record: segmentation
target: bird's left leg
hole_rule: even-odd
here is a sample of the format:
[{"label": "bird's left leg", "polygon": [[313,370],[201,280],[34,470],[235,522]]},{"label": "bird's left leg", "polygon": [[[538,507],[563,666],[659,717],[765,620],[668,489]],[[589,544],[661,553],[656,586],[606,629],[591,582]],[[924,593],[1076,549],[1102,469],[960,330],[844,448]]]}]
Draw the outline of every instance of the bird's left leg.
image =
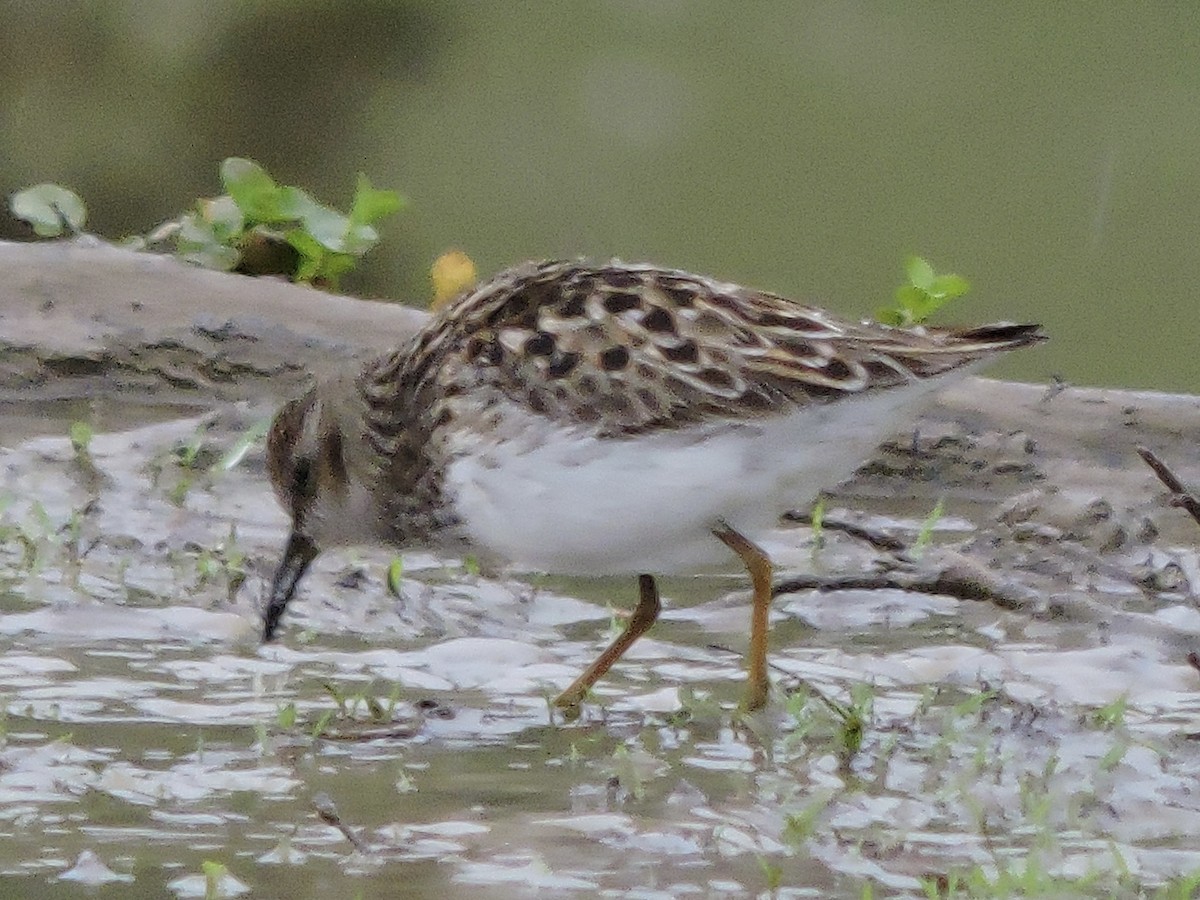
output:
[{"label": "bird's left leg", "polygon": [[767,704],[770,685],[767,664],[769,613],[772,596],[772,565],[770,559],[761,548],[723,521],[713,529],[713,534],[735,552],[745,565],[751,577],[753,593],[750,639],[747,661],[748,674],[746,688],[741,705],[742,710],[751,711],[760,709]]}]

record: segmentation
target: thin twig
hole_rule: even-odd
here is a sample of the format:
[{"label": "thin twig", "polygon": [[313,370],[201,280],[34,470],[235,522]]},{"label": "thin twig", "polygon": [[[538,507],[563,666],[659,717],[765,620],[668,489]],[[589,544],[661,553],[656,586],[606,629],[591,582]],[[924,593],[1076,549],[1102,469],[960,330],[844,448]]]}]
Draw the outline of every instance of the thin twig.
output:
[{"label": "thin twig", "polygon": [[773,596],[802,591],[875,590],[897,590],[954,597],[958,599],[990,602],[1004,609],[1028,609],[1036,598],[1029,590],[1016,583],[1003,581],[985,569],[956,554],[951,562],[936,570],[920,572],[899,569],[876,574],[841,576],[800,575],[783,580],[773,587]]},{"label": "thin twig", "polygon": [[323,792],[314,795],[311,802],[319,818],[324,822],[340,831],[359,853],[369,854],[370,848],[355,831],[342,821],[331,798]]},{"label": "thin twig", "polygon": [[[905,543],[893,535],[858,524],[826,515],[822,521],[822,529],[828,531],[838,531],[865,542],[879,550],[896,553],[906,549]],[[811,527],[813,523],[812,515],[795,511],[789,511],[782,517],[787,521]]]},{"label": "thin twig", "polygon": [[1175,494],[1186,493],[1186,489],[1182,483],[1158,457],[1153,451],[1142,445],[1138,445],[1135,449],[1141,457],[1170,491]]},{"label": "thin twig", "polygon": [[[1153,451],[1142,445],[1137,445],[1135,449],[1139,455],[1171,493],[1171,505],[1181,508],[1188,512],[1196,522],[1200,525],[1200,500],[1184,486],[1182,482]],[[1186,661],[1194,669],[1200,672],[1200,655],[1193,651],[1187,654]]]},{"label": "thin twig", "polygon": [[1196,522],[1200,525],[1200,499],[1190,492],[1172,471],[1159,459],[1155,453],[1145,446],[1137,445],[1136,450],[1143,460],[1172,494],[1171,505],[1181,508],[1188,512]]}]

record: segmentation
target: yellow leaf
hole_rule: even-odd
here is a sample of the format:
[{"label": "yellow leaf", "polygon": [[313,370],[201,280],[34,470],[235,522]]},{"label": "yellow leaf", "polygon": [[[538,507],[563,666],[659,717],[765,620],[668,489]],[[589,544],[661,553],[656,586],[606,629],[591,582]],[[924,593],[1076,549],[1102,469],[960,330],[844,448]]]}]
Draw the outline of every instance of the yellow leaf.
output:
[{"label": "yellow leaf", "polygon": [[434,289],[434,295],[431,305],[432,310],[437,311],[453,299],[476,283],[477,275],[474,263],[464,252],[457,250],[450,250],[438,257],[431,267],[431,273]]}]

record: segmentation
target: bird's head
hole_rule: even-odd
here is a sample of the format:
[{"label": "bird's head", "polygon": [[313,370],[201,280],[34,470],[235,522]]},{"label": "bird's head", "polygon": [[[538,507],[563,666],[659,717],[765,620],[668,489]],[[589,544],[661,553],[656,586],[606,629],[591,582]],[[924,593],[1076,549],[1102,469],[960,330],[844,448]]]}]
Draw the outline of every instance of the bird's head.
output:
[{"label": "bird's head", "polygon": [[378,518],[369,489],[352,478],[346,452],[355,440],[361,445],[361,423],[356,429],[348,410],[353,409],[344,386],[335,383],[318,387],[284,405],[273,421],[267,437],[267,468],[277,499],[293,522],[283,558],[275,573],[264,617],[264,640],[270,640],[307,567],[323,548],[363,542],[374,539]]}]

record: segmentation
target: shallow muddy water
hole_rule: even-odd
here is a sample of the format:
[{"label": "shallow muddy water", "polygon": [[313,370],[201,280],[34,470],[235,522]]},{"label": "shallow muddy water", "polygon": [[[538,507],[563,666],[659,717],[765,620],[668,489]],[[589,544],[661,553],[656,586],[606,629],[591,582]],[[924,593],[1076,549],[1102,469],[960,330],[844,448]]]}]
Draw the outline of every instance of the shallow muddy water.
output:
[{"label": "shallow muddy water", "polygon": [[[204,897],[206,862],[220,897],[706,896],[860,897],[869,881],[876,896],[924,896],[923,880],[1043,878],[1066,886],[1055,896],[1133,896],[1200,870],[1200,825],[1199,678],[1185,654],[1200,625],[1191,590],[1200,566],[1186,539],[1131,539],[1115,551],[1096,551],[1094,530],[1072,535],[1063,511],[1032,512],[1004,532],[950,463],[915,498],[886,498],[887,462],[834,505],[870,508],[869,523],[913,540],[939,493],[947,497],[930,556],[952,545],[986,563],[999,558],[1030,599],[1026,608],[891,590],[782,594],[773,607],[777,697],[763,715],[735,716],[748,617],[746,582],[736,571],[664,582],[665,616],[599,686],[579,723],[553,720],[546,700],[590,661],[634,598],[634,580],[585,581],[506,572],[487,578],[465,561],[406,553],[398,599],[383,584],[391,553],[379,550],[323,555],[292,606],[277,644],[259,645],[258,604],[286,532],[255,444],[234,465],[228,454],[268,410],[235,408],[215,416],[166,419],[131,410],[127,431],[98,433],[84,450],[71,447],[64,418],[8,409],[0,434],[0,892],[7,896]],[[767,544],[784,578],[791,573],[865,571],[878,554],[832,532],[814,549],[809,530],[783,525]],[[863,712],[861,733],[847,726],[817,694]],[[1016,473],[1011,492],[1036,487],[1036,473]],[[1161,579],[1154,591],[1137,587],[1134,570]]]}]

